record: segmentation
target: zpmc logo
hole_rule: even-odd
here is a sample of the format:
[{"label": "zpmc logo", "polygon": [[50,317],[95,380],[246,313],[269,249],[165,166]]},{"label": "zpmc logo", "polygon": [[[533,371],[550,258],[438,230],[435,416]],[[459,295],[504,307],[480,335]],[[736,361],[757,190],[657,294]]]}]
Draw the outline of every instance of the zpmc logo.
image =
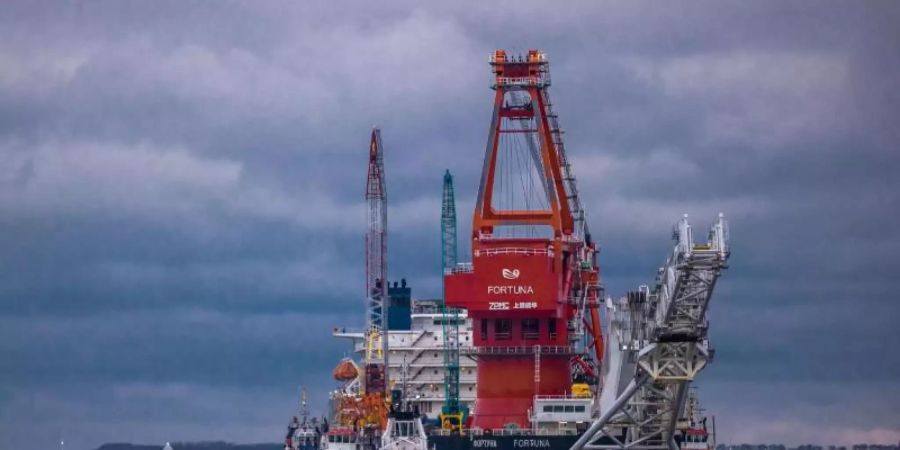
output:
[{"label": "zpmc logo", "polygon": [[514,269],[512,270],[504,268],[503,270],[502,268],[502,276],[506,279],[515,280],[513,279],[518,279],[520,275],[520,273],[519,269]]}]

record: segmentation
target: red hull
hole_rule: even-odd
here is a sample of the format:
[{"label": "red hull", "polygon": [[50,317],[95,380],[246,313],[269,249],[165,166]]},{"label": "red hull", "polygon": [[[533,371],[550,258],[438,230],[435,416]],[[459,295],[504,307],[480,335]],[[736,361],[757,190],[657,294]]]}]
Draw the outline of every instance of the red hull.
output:
[{"label": "red hull", "polygon": [[478,362],[478,373],[477,396],[473,425],[485,429],[497,429],[513,423],[523,428],[529,428],[528,413],[532,405],[534,395],[560,395],[565,394],[571,378],[568,357],[541,355],[539,376],[540,380],[536,383],[534,355],[524,356],[480,356]]}]

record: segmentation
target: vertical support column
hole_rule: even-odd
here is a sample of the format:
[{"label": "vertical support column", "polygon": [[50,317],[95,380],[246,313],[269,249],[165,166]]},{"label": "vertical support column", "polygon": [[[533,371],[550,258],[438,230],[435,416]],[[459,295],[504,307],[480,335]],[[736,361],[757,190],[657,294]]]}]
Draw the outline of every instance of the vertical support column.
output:
[{"label": "vertical support column", "polygon": [[684,404],[688,390],[689,383],[685,382],[678,385],[675,389],[676,391],[670,419],[667,425],[667,433],[669,450],[679,450],[677,444],[674,439],[674,432],[678,419],[684,408]]}]

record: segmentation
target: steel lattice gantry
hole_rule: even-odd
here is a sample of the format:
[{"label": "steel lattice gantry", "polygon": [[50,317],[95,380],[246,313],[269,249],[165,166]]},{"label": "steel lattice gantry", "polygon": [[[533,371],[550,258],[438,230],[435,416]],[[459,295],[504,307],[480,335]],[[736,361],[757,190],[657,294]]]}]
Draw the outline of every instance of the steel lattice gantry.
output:
[{"label": "steel lattice gantry", "polygon": [[697,245],[693,243],[692,229],[686,217],[679,222],[674,233],[676,241],[673,251],[660,271],[653,289],[643,287],[616,302],[607,301],[612,331],[617,339],[608,346],[603,375],[604,386],[600,401],[600,414],[571,450],[624,449],[649,450],[678,448],[673,437],[677,422],[683,414],[689,385],[710,360],[712,355],[707,335],[707,307],[716,282],[729,257],[727,224],[721,214],[709,233],[708,243]]}]

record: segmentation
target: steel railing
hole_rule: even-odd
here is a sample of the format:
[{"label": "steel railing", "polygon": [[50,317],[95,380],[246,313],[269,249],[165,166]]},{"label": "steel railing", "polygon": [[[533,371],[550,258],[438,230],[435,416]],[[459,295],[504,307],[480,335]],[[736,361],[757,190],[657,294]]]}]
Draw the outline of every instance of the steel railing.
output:
[{"label": "steel railing", "polygon": [[539,249],[524,247],[501,247],[503,248],[489,249],[477,249],[472,252],[475,257],[511,254],[529,256],[553,256],[554,254],[551,249]]}]

